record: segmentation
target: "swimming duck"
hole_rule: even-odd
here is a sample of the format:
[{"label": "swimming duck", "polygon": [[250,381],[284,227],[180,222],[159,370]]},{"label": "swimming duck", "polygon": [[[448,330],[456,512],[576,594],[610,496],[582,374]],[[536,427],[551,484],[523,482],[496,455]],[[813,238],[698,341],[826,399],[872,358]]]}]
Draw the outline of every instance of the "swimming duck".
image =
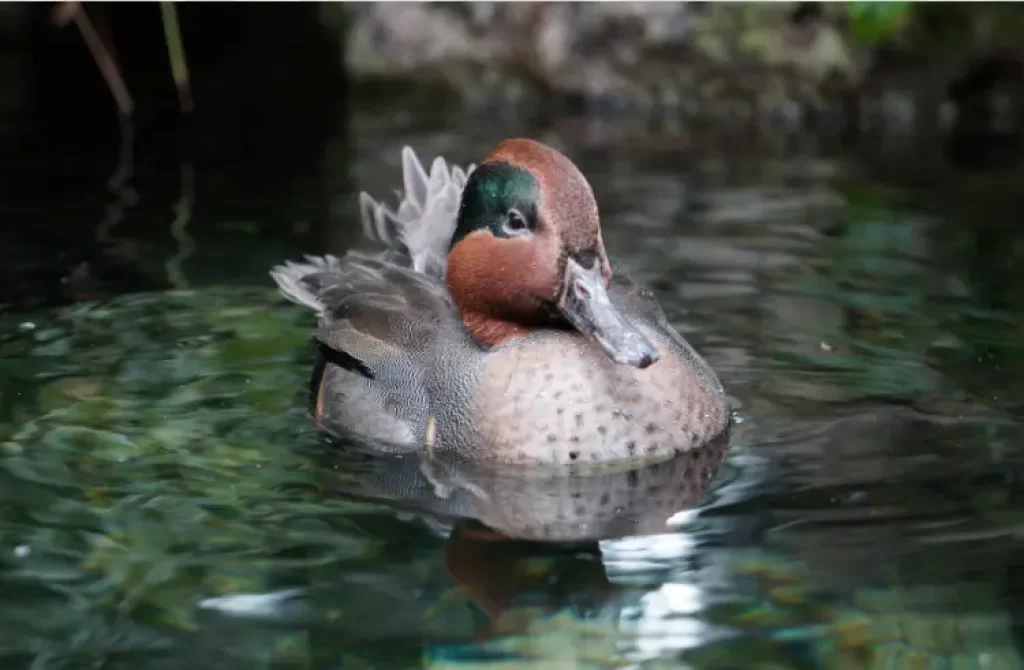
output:
[{"label": "swimming duck", "polygon": [[463,169],[436,157],[428,174],[411,148],[402,151],[404,193],[396,211],[364,193],[359,198],[366,235],[385,246],[379,253],[350,251],[343,256],[312,256],[272,268],[271,275],[285,298],[316,311],[319,326],[312,332],[320,354],[312,382],[312,409],[317,425],[332,435],[368,440],[393,449],[441,449],[471,459],[509,465],[553,465],[653,461],[705,445],[728,428],[729,414],[724,389],[710,367],[670,324],[653,296],[610,263],[603,243],[598,209],[592,189],[576,165],[556,149],[530,139],[507,139],[479,164]]}]

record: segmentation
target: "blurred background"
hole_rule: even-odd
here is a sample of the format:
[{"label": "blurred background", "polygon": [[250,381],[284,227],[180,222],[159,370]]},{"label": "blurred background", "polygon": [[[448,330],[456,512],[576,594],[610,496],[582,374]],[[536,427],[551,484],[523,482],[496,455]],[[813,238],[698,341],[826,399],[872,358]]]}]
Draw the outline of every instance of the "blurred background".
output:
[{"label": "blurred background", "polygon": [[[535,668],[1024,668],[1024,499],[1024,230],[1023,226],[1024,3],[107,3],[0,3],[0,548],[0,666],[15,668],[387,668],[491,666]],[[357,198],[362,189],[385,201],[401,185],[400,148],[466,166],[515,134],[539,139],[569,154],[594,186],[609,254],[654,290],[673,324],[707,358],[730,394],[734,423],[725,460],[708,493],[688,470],[646,474],[614,491],[664,523],[665,506],[684,507],[671,530],[576,551],[483,541],[427,493],[397,489],[390,464],[336,463],[307,420],[310,315],[280,299],[267,273],[270,266],[306,253],[338,253],[361,242]],[[177,89],[164,17],[174,7],[187,71],[187,97]],[[100,44],[125,88],[112,88],[93,55]],[[533,497],[520,495],[517,522],[528,528]],[[574,498],[563,509],[589,512]]]},{"label": "blurred background", "polygon": [[[475,161],[502,137],[517,133],[554,136],[550,141],[606,154],[607,161],[641,150],[690,170],[702,160],[793,149],[850,158],[896,185],[932,185],[934,199],[955,198],[939,181],[961,187],[980,171],[1018,175],[1024,87],[1024,11],[1013,3],[421,3],[185,4],[176,7],[196,113],[180,113],[158,4],[88,3],[87,16],[116,62],[135,107],[130,148],[126,146],[113,96],[75,23],[57,25],[54,4],[5,3],[0,10],[0,68],[6,83],[0,96],[0,138],[4,159],[0,190],[4,229],[0,304],[11,306],[59,302],[92,292],[181,283],[161,267],[187,244],[180,271],[199,280],[218,240],[246,228],[254,238],[311,249],[303,234],[328,244],[354,227],[338,222],[354,215],[354,190],[383,187],[358,166],[362,155],[373,165],[393,164],[403,131],[448,131],[450,160]],[[172,227],[174,205],[182,195],[182,161],[188,163],[189,222]],[[274,259],[249,248],[234,264],[257,272]],[[1000,193],[985,197],[986,207],[999,208]]]}]

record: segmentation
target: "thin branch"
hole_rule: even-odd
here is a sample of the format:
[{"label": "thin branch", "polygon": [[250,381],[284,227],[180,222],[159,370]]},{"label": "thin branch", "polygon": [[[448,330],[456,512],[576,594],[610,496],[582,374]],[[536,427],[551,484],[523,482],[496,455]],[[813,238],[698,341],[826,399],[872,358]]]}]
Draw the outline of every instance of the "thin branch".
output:
[{"label": "thin branch", "polygon": [[114,98],[122,117],[132,117],[134,110],[134,104],[123,79],[116,59],[107,48],[80,3],[73,0],[69,0],[54,11],[53,18],[58,25],[65,25],[70,20],[74,20],[103,76],[106,83]]},{"label": "thin branch", "polygon": [[177,89],[182,112],[186,114],[193,111],[193,101],[190,86],[188,69],[175,7],[173,2],[164,0],[160,3],[165,35],[165,40],[168,50],[172,73]]}]

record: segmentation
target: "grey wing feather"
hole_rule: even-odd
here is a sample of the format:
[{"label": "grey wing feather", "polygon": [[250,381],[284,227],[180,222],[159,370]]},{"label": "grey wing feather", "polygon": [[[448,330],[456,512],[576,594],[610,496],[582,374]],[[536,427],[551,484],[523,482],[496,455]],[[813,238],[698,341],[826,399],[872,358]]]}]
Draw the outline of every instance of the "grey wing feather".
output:
[{"label": "grey wing feather", "polygon": [[399,205],[395,211],[364,192],[359,197],[361,219],[367,238],[384,243],[383,253],[370,255],[352,251],[341,258],[334,256],[306,256],[304,262],[287,261],[269,272],[285,298],[317,313],[319,325],[313,336],[330,348],[344,352],[372,366],[372,359],[421,349],[447,327],[446,337],[458,337],[462,330],[452,327],[460,323],[444,279],[448,246],[455,228],[461,193],[474,167],[449,166],[443,157],[435,158],[428,173],[411,147],[402,148],[402,185]]},{"label": "grey wing feather", "polygon": [[410,266],[415,270],[438,278],[443,277],[447,258],[447,250],[454,232],[461,195],[469,175],[476,167],[471,164],[466,170],[454,165],[450,168],[443,157],[435,157],[428,175],[413,149],[404,146],[402,153],[403,191],[396,211],[364,192],[360,194],[360,209],[364,230],[368,238],[381,241],[407,255]]},{"label": "grey wing feather", "polygon": [[306,256],[303,262],[285,262],[269,272],[284,297],[317,313],[318,325],[313,334],[326,358],[336,366],[325,370],[323,388],[346,399],[343,404],[349,414],[340,424],[372,436],[401,443],[412,441],[424,429],[430,402],[426,378],[436,366],[435,356],[453,346],[476,347],[465,331],[444,280],[448,247],[455,228],[461,193],[474,166],[464,170],[437,157],[427,174],[412,148],[402,149],[403,188],[396,211],[363,192],[358,201],[366,237],[384,243],[384,252],[372,255],[352,251],[343,256]]},{"label": "grey wing feather", "polygon": [[[335,256],[306,256],[302,263],[288,261],[272,270],[271,275],[285,297],[320,314],[324,311],[324,302],[317,292],[323,288],[312,276],[325,273],[344,275],[351,281],[360,273],[358,261],[366,272],[375,262],[403,267],[436,280],[443,279],[447,257],[447,249],[454,231],[462,191],[475,166],[471,164],[466,170],[456,165],[449,167],[443,157],[435,157],[428,175],[412,147],[405,146],[402,151],[403,189],[397,211],[364,192],[359,195],[360,216],[366,236],[371,240],[383,242],[387,248],[376,260],[366,255],[349,253],[344,262]],[[411,285],[416,285],[416,278],[406,276]],[[383,266],[376,266],[377,272],[383,272]],[[348,270],[342,272],[343,262]]]},{"label": "grey wing feather", "polygon": [[375,362],[383,357],[401,357],[421,351],[443,332],[446,338],[462,337],[456,310],[446,285],[424,274],[391,262],[383,257],[351,252],[341,259],[331,256],[306,258],[306,263],[287,262],[270,271],[283,295],[293,302],[313,309],[318,315],[318,326],[313,337],[330,348],[350,355],[372,369]]},{"label": "grey wing feather", "polygon": [[338,258],[332,255],[320,257],[307,255],[305,264],[286,260],[282,265],[275,266],[270,272],[282,295],[290,301],[313,310],[319,315],[325,310],[325,306],[320,299],[316,285],[305,280],[309,277],[323,273],[340,273],[340,263]]}]

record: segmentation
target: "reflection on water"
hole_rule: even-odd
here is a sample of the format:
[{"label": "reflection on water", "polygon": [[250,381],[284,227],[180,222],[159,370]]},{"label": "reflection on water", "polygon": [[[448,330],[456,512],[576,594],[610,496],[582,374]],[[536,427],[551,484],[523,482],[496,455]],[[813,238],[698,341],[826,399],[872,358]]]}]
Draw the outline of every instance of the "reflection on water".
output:
[{"label": "reflection on water", "polygon": [[525,540],[572,543],[664,532],[671,527],[676,514],[688,510],[702,500],[718,470],[728,444],[726,435],[703,448],[644,466],[621,466],[581,472],[539,467],[494,467],[466,462],[442,460],[442,456],[432,453],[387,457],[344,450],[327,454],[327,460],[339,474],[338,494],[390,503],[396,508],[452,518],[481,521],[493,535]]},{"label": "reflection on water", "polygon": [[[163,215],[167,239],[153,248],[158,274],[170,258],[183,290],[131,294],[56,308],[0,313],[0,625],[4,668],[298,668],[511,667],[1018,668],[1022,610],[1021,473],[1022,232],[986,225],[993,206],[972,206],[969,189],[937,180],[931,190],[874,183],[860,163],[831,159],[799,143],[710,151],[706,139],[569,121],[532,134],[575,157],[597,191],[610,252],[656,290],[671,319],[717,370],[736,410],[727,449],[686,456],[636,472],[603,472],[580,479],[488,472],[418,457],[378,457],[326,443],[308,424],[305,391],[312,360],[308,315],[277,297],[265,269],[300,252],[338,251],[359,239],[354,192],[333,190],[350,179],[376,194],[396,187],[401,144],[464,164],[477,159],[497,140],[493,126],[396,132],[384,123],[357,128],[354,143],[329,146],[321,174],[297,189],[305,194],[330,193],[331,225],[271,236],[262,222],[230,222],[198,165],[188,232],[195,252],[183,259]],[[130,238],[133,214],[117,228]],[[286,201],[294,193],[262,193]]]}]

